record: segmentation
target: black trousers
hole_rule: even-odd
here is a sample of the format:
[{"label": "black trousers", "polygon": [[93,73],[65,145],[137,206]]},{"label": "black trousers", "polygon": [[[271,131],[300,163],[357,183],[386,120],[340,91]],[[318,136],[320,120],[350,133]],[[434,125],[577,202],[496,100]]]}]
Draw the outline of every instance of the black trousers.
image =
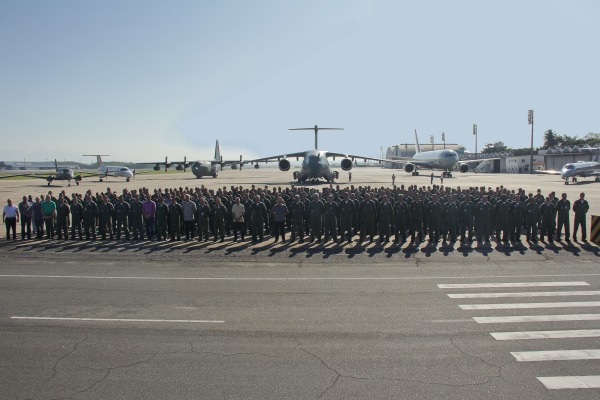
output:
[{"label": "black trousers", "polygon": [[12,217],[12,218],[7,217],[6,219],[5,217],[6,231],[6,236],[7,240],[10,239],[10,232],[12,228],[12,236],[13,240],[16,240],[16,217]]}]

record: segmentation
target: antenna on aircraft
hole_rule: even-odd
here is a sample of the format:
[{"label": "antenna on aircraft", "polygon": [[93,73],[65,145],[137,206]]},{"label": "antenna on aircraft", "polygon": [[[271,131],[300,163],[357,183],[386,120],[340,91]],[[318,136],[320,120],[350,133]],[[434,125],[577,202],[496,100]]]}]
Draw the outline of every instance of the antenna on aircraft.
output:
[{"label": "antenna on aircraft", "polygon": [[344,130],[344,128],[320,128],[316,125],[315,124],[314,128],[291,128],[288,130],[314,130],[315,138],[315,150],[318,150],[318,131],[321,130]]}]

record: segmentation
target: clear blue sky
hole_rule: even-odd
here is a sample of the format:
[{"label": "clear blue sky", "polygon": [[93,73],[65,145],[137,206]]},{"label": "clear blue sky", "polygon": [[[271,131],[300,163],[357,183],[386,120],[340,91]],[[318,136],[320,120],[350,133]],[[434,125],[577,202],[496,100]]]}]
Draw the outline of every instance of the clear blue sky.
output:
[{"label": "clear blue sky", "polygon": [[535,109],[535,145],[541,145],[544,130],[579,136],[600,131],[598,94],[600,90],[598,39],[600,35],[600,2],[591,0],[539,1],[364,1],[360,0],[246,1],[160,1],[0,0],[0,160],[31,160],[58,159],[85,160],[81,155],[98,152],[112,155],[111,160],[143,161],[165,158],[199,158],[212,156],[214,141],[219,138],[224,158],[265,156],[312,148],[312,133],[290,132],[288,128],[313,126],[344,127],[345,131],[323,132],[319,140],[321,149],[374,156],[390,145],[413,141],[413,129],[417,129],[423,143],[433,134],[439,142],[443,130],[449,143],[461,143],[474,151],[473,123],[478,123],[479,145],[500,140],[510,147],[529,147],[528,109]]}]

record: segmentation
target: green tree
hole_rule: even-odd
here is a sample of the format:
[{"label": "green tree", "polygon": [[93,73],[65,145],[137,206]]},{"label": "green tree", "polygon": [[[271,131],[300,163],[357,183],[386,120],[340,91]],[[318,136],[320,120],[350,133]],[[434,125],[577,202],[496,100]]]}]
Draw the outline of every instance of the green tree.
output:
[{"label": "green tree", "polygon": [[557,134],[550,129],[544,132],[544,148],[548,149],[550,147],[556,146],[559,142],[557,139]]}]

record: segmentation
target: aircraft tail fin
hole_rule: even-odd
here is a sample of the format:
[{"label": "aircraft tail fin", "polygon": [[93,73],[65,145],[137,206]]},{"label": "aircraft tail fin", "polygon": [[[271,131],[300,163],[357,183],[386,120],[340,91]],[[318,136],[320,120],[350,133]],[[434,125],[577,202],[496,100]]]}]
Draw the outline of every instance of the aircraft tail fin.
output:
[{"label": "aircraft tail fin", "polygon": [[418,138],[417,132],[415,128],[414,133],[415,131],[415,150],[416,154],[420,153],[421,152],[420,149]]},{"label": "aircraft tail fin", "polygon": [[97,159],[98,168],[101,168],[103,165],[102,158],[100,157],[105,156],[109,156],[107,155],[92,154],[90,155],[82,155],[85,156],[89,156],[94,157],[94,155]]},{"label": "aircraft tail fin", "polygon": [[222,159],[220,151],[220,148],[218,140],[216,140],[215,150],[214,155],[214,160],[219,161],[219,163]]}]

